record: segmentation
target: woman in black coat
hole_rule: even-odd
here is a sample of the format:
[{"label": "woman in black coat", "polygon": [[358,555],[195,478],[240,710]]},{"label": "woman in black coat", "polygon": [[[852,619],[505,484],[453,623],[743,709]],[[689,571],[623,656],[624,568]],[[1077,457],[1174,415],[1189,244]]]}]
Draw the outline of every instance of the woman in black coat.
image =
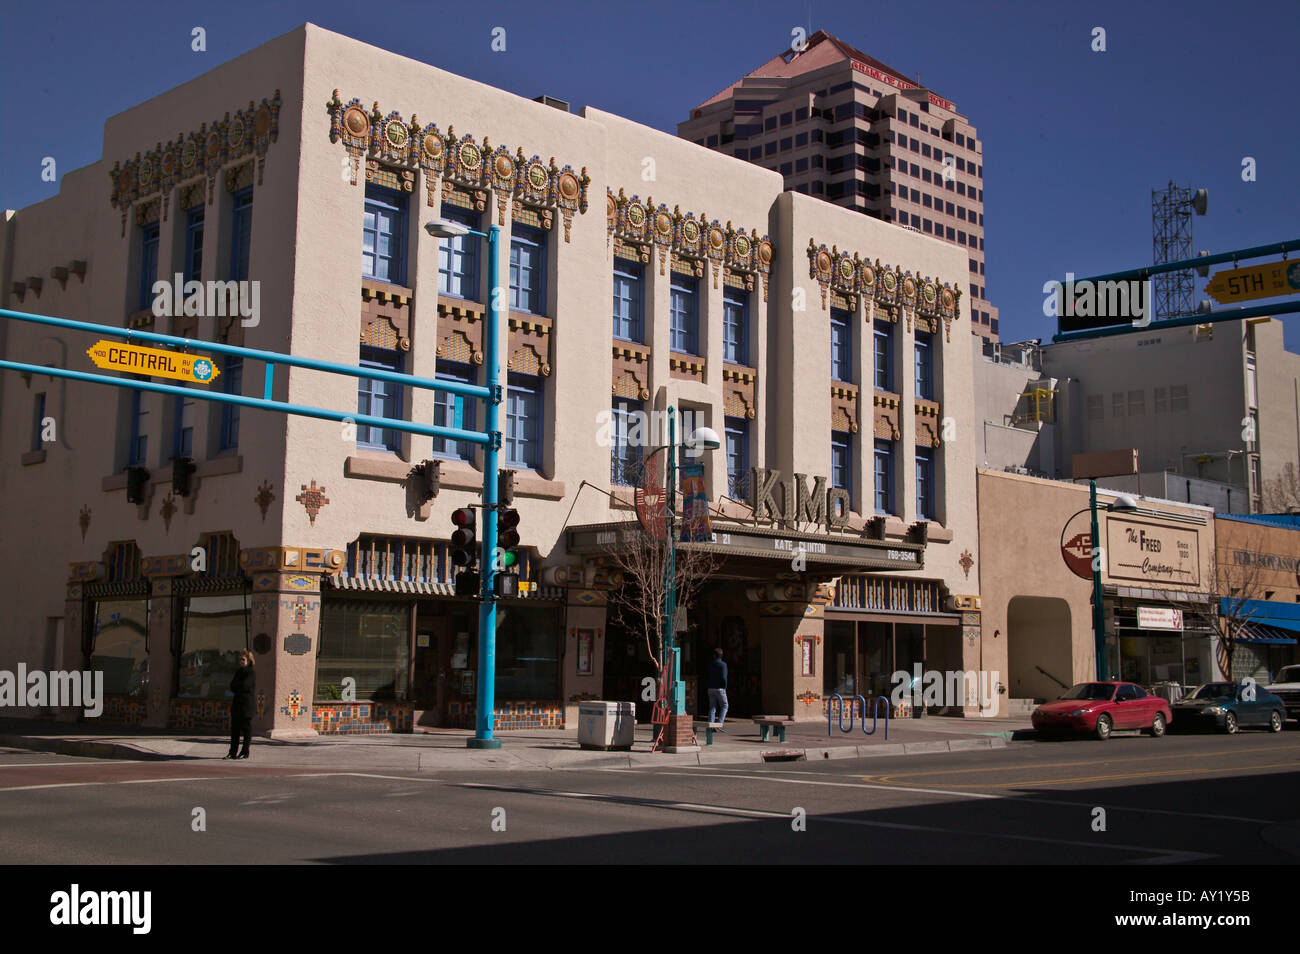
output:
[{"label": "woman in black coat", "polygon": [[[251,725],[255,712],[255,675],[253,654],[246,649],[240,651],[240,667],[234,675],[230,687],[233,697],[231,704],[231,737],[230,750],[224,759],[248,759],[251,740]],[[239,741],[242,736],[242,750],[237,752]]]}]

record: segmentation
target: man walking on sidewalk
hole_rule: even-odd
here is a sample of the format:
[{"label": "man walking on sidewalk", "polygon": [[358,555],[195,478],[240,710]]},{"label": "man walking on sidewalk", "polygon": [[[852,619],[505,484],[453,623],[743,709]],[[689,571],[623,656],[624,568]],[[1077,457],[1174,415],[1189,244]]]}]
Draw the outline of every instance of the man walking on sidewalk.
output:
[{"label": "man walking on sidewalk", "polygon": [[[708,665],[709,723],[724,724],[728,708],[728,701],[726,692],[727,686],[728,667],[723,659],[723,649],[719,647],[715,649],[715,657]],[[726,731],[720,728],[716,731]]]}]

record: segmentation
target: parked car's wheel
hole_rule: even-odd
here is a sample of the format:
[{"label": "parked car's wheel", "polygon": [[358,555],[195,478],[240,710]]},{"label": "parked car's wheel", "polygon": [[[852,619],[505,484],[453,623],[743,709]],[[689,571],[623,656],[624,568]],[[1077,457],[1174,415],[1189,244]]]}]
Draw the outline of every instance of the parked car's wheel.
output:
[{"label": "parked car's wheel", "polygon": [[1276,709],[1271,713],[1270,718],[1269,727],[1271,732],[1281,732],[1282,730],[1284,721],[1280,713]]},{"label": "parked car's wheel", "polygon": [[1112,726],[1112,721],[1110,715],[1103,714],[1098,717],[1096,727],[1096,735],[1099,740],[1105,740],[1110,737]]},{"label": "parked car's wheel", "polygon": [[1156,713],[1153,719],[1152,725],[1148,731],[1150,735],[1157,738],[1165,735],[1166,731],[1166,725],[1163,713]]},{"label": "parked car's wheel", "polygon": [[1224,731],[1229,734],[1236,734],[1238,731],[1238,720],[1234,713],[1230,712],[1225,714],[1224,725]]}]

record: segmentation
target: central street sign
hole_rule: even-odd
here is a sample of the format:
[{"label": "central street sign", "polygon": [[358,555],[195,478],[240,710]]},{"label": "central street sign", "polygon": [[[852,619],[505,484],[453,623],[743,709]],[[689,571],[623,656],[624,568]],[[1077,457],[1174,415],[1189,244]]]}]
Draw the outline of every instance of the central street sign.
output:
[{"label": "central street sign", "polygon": [[100,339],[85,352],[97,367],[103,369],[129,372],[202,384],[209,384],[221,373],[210,358],[167,350],[143,347]]},{"label": "central street sign", "polygon": [[1300,261],[1281,261],[1217,272],[1206,287],[1206,292],[1220,304],[1225,304],[1256,299],[1289,295],[1300,292]]}]

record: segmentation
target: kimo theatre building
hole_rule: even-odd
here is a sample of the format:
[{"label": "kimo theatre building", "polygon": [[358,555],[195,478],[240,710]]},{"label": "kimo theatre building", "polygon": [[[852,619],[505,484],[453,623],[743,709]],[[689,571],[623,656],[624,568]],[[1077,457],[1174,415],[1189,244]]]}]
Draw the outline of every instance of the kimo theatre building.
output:
[{"label": "kimo theatre building", "polygon": [[[857,627],[857,595],[867,579],[888,581],[890,606],[902,606],[909,593],[918,616],[933,624],[938,618],[939,585],[916,578],[925,571],[926,539],[922,528],[887,540],[834,526],[815,533],[713,515],[709,539],[677,543],[678,552],[706,552],[713,557],[707,579],[690,609],[676,618],[688,712],[708,713],[706,667],[720,647],[728,667],[728,715],[787,714],[798,720],[825,719],[825,694],[859,678],[867,686],[889,677],[875,667],[894,664],[893,630],[879,659],[859,654],[853,643]],[[620,547],[645,546],[645,534],[636,520],[572,527],[565,533],[568,553],[584,560],[584,566],[559,571],[572,585],[569,602],[604,608],[601,684],[604,698],[637,700],[638,721],[649,721],[650,704],[641,698],[642,680],[656,673],[642,633],[610,593],[637,585],[611,553]],[[922,661],[925,627],[919,623],[920,641],[904,644],[903,657]],[[961,617],[947,613],[941,619],[956,645]],[[931,647],[942,645],[938,630],[930,632]],[[859,659],[872,668],[858,675]],[[960,668],[960,647],[953,668]]]}]

